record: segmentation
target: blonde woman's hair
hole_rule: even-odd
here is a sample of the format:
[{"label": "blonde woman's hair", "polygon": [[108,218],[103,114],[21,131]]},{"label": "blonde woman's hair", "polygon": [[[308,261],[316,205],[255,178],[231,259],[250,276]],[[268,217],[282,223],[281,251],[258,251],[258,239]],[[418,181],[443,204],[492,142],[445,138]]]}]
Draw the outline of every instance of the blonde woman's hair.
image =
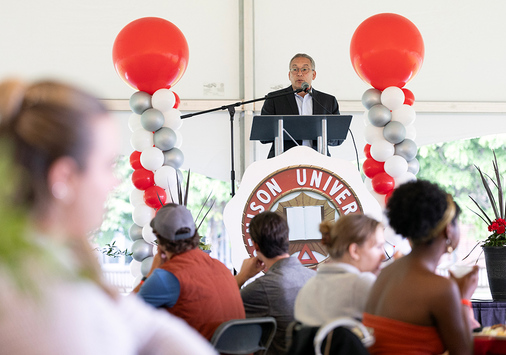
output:
[{"label": "blonde woman's hair", "polygon": [[336,259],[342,257],[347,252],[350,245],[354,243],[361,245],[371,238],[378,227],[382,224],[374,219],[362,214],[354,214],[342,216],[336,221],[325,221],[320,224],[320,231],[322,234],[322,243],[326,248],[331,258]]},{"label": "blonde woman's hair", "polygon": [[[72,86],[56,81],[42,81],[28,84],[16,79],[10,79],[0,82],[0,141],[9,146],[8,153],[16,171],[18,177],[10,203],[31,213],[44,211],[48,199],[52,198],[48,182],[48,175],[51,165],[60,157],[71,157],[81,170],[85,170],[88,157],[91,151],[92,124],[99,119],[104,119],[107,112],[105,107],[93,96]],[[77,240],[68,242],[80,266],[79,272],[82,276],[95,282],[113,297],[115,293],[102,280],[102,274],[86,235]]]}]

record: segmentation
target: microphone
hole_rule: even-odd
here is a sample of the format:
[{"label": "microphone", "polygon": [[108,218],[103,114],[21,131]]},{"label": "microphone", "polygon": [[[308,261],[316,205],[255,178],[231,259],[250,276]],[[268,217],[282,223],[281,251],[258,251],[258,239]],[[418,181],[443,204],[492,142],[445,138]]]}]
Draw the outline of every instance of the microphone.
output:
[{"label": "microphone", "polygon": [[303,82],[300,89],[295,90],[295,93],[298,93],[303,92],[308,93],[309,88],[309,84],[307,82]]}]

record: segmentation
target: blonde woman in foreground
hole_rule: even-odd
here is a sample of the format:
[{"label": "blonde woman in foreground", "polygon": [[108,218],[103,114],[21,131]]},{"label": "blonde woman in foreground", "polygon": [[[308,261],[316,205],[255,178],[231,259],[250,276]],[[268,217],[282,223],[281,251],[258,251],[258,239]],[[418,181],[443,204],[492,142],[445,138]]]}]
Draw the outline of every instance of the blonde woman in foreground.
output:
[{"label": "blonde woman in foreground", "polygon": [[0,220],[2,224],[0,232],[0,352],[7,354],[62,354],[85,355],[108,354],[214,354],[214,350],[201,336],[179,319],[152,309],[136,298],[120,296],[103,281],[98,263],[88,243],[87,233],[100,225],[106,196],[115,183],[112,168],[116,156],[117,132],[112,119],[98,100],[74,87],[52,81],[25,84],[16,80],[0,82]]}]

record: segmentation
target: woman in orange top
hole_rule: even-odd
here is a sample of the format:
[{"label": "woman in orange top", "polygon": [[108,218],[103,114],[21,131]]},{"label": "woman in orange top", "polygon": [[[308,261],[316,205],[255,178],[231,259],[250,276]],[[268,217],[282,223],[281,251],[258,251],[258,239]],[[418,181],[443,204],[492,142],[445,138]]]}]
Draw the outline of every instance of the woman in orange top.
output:
[{"label": "woman in orange top", "polygon": [[468,315],[470,304],[469,300],[478,284],[478,267],[460,279],[452,277],[448,278],[436,275],[436,268],[442,255],[456,248],[460,238],[458,222],[459,208],[450,195],[446,193],[435,184],[420,180],[402,185],[396,189],[387,204],[387,214],[391,227],[399,234],[409,239],[412,246],[410,254],[397,260],[382,270],[370,293],[363,319],[363,323],[374,330],[376,342],[369,350],[372,354],[440,354],[447,350],[449,355],[458,355],[472,354],[472,342],[471,325]]}]

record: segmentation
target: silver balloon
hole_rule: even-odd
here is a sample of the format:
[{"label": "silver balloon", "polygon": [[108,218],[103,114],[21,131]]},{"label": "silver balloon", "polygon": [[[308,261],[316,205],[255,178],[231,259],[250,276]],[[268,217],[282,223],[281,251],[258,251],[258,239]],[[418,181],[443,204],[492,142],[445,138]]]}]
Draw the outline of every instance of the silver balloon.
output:
[{"label": "silver balloon", "polygon": [[153,132],[159,130],[163,125],[165,121],[165,119],[162,112],[156,109],[151,108],[145,111],[142,114],[140,118],[141,124],[145,130]]},{"label": "silver balloon", "polygon": [[142,276],[147,276],[151,268],[153,261],[154,258],[152,256],[145,258],[141,263],[141,272]]},{"label": "silver balloon", "polygon": [[409,139],[405,139],[405,140],[398,144],[394,145],[395,151],[394,155],[398,155],[406,159],[407,163],[408,162],[415,158],[417,153],[417,146],[415,142]]},{"label": "silver balloon", "polygon": [[132,258],[137,261],[141,262],[146,258],[152,256],[153,256],[153,251],[152,253],[153,246],[147,243],[142,239],[135,240],[131,247],[132,254]]},{"label": "silver balloon", "polygon": [[177,136],[175,132],[170,128],[166,127],[162,127],[162,128],[155,132],[154,135],[154,143],[155,147],[159,148],[160,150],[165,151],[172,149],[175,145],[177,140]]},{"label": "silver balloon", "polygon": [[130,98],[129,103],[130,107],[134,113],[141,115],[144,111],[152,107],[151,100],[151,95],[145,92],[141,91],[136,91]]},{"label": "silver balloon", "polygon": [[375,105],[380,104],[381,104],[381,91],[377,89],[373,88],[372,88],[365,91],[362,97],[362,103],[364,107],[369,110],[369,109]]},{"label": "silver balloon", "polygon": [[419,172],[420,168],[420,166],[419,161],[415,158],[409,161],[408,162],[408,169],[407,171],[412,173],[415,175]]},{"label": "silver balloon", "polygon": [[385,125],[385,126],[383,130],[383,135],[386,140],[393,144],[396,144],[401,142],[405,139],[406,133],[406,129],[402,123],[396,121],[392,121]]},{"label": "silver balloon", "polygon": [[175,169],[179,169],[182,165],[184,161],[184,156],[181,150],[177,148],[173,148],[171,149],[163,152],[164,156],[164,165],[168,165],[174,167]]},{"label": "silver balloon", "polygon": [[143,238],[142,235],[142,227],[138,226],[137,224],[133,223],[130,228],[129,231],[129,236],[132,241],[135,241]]},{"label": "silver balloon", "polygon": [[377,127],[382,127],[386,125],[387,123],[391,121],[392,116],[391,112],[388,108],[383,105],[379,104],[375,105],[369,110],[368,115],[369,120],[371,124]]}]

